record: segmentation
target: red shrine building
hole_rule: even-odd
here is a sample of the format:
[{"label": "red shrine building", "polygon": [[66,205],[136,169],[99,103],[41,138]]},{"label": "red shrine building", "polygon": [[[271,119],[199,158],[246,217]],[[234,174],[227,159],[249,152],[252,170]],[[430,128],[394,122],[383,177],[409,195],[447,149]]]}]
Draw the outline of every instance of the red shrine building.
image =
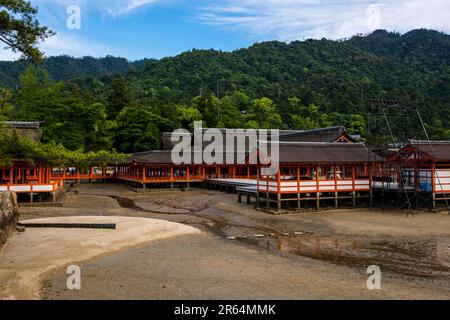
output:
[{"label": "red shrine building", "polygon": [[[131,155],[121,164],[111,164],[107,167],[52,167],[44,163],[29,164],[22,159],[14,159],[12,166],[0,167],[0,192],[10,190],[28,197],[29,201],[44,199],[50,195],[55,202],[61,193],[65,182],[89,182],[110,180],[119,181],[143,188],[168,188],[200,186],[237,191],[240,201],[243,196],[256,199],[257,205],[261,206],[302,208],[306,207],[370,205],[376,195],[409,190],[423,193],[422,197],[429,197],[428,206],[434,208],[439,201],[445,201],[450,193],[450,142],[434,142],[412,141],[383,160],[355,137],[349,134],[342,125],[334,127],[303,131],[295,130],[279,131],[277,141],[258,141],[258,147],[253,150],[247,150],[241,161],[230,163],[223,161],[212,163],[190,161],[174,163],[172,153],[174,146],[170,133],[162,134],[162,150],[149,151]],[[6,122],[8,128],[38,141],[43,136],[38,122]],[[276,147],[279,154],[277,161],[263,164],[261,150],[263,146],[265,150]],[[192,139],[194,134],[185,132],[185,136]],[[207,144],[202,144],[200,152],[207,148]],[[214,129],[225,134],[227,129]],[[233,150],[236,159],[238,151]]]}]

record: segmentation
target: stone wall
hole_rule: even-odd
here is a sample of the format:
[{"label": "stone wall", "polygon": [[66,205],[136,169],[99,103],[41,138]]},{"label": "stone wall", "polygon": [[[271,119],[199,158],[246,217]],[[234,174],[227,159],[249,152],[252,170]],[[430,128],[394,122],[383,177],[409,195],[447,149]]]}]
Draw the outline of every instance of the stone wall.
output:
[{"label": "stone wall", "polygon": [[0,248],[6,242],[8,237],[16,230],[16,226],[19,219],[19,213],[16,194],[13,192],[2,192],[0,195]]}]

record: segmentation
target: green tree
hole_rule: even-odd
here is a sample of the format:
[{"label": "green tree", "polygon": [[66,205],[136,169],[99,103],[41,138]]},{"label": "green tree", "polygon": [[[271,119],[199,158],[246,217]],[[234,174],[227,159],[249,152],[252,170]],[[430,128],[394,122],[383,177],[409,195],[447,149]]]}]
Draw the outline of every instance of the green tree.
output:
[{"label": "green tree", "polygon": [[253,120],[250,120],[245,123],[245,129],[260,129],[260,127],[257,121]]},{"label": "green tree", "polygon": [[0,122],[8,120],[12,116],[14,108],[12,104],[10,102],[11,97],[12,99],[12,94],[10,90],[2,88],[0,88]]},{"label": "green tree", "polygon": [[239,91],[235,91],[230,97],[232,101],[232,105],[239,109],[239,111],[249,111],[251,106],[251,99],[243,92]]},{"label": "green tree", "polygon": [[119,114],[117,118],[117,137],[115,141],[115,145],[120,152],[131,153],[152,150],[159,149],[160,145],[160,132],[172,132],[175,128],[175,124],[171,121],[161,117],[153,112],[150,107],[134,104],[124,108]]},{"label": "green tree", "polygon": [[282,116],[285,120],[283,121],[287,124],[289,128],[294,129],[298,129],[302,130],[309,129],[317,125],[309,118],[309,114],[306,106],[304,106],[300,98],[294,97],[288,99],[287,105],[283,111]]},{"label": "green tree", "polygon": [[114,131],[116,128],[116,124],[114,121],[108,120],[106,108],[103,104],[97,102],[85,108],[85,112],[84,113],[88,122],[85,124],[87,128],[86,129],[88,133],[85,142],[88,151],[111,150],[113,146],[114,140]]},{"label": "green tree", "polygon": [[450,140],[450,128],[444,128],[441,120],[435,120],[432,125],[426,124],[426,128],[428,132],[431,139],[440,140]]},{"label": "green tree", "polygon": [[51,143],[43,144],[37,141],[31,140],[19,134],[15,131],[4,130],[0,132],[0,166],[11,166],[14,159],[20,159],[32,165],[38,163],[42,163],[53,166],[67,166],[67,165],[88,167],[86,166],[105,166],[113,164],[117,164],[125,160],[126,155],[117,153],[116,151],[104,151],[84,153],[79,150],[68,150],[62,144]]},{"label": "green tree", "polygon": [[51,121],[54,117],[54,111],[61,107],[62,101],[62,91],[64,87],[64,83],[52,83],[49,78],[48,74],[45,70],[32,66],[30,66],[20,78],[20,86],[15,96],[16,113],[15,115],[18,120],[31,121]]},{"label": "green tree", "polygon": [[15,52],[21,52],[25,58],[29,58],[34,62],[38,62],[42,59],[42,54],[36,46],[39,41],[42,41],[55,34],[45,26],[41,26],[35,17],[38,12],[37,8],[32,6],[29,1],[19,0],[0,0],[0,41],[4,43]]},{"label": "green tree", "polygon": [[109,150],[113,147],[113,133],[115,124],[107,118],[106,107],[100,103],[86,103],[78,90],[64,91],[64,83],[54,83],[50,81],[46,72],[31,66],[21,78],[21,86],[16,95],[16,103],[19,107],[15,119],[29,121],[43,121],[44,142],[60,144],[71,150],[91,150],[96,151],[104,149]]},{"label": "green tree", "polygon": [[205,123],[207,127],[216,127],[218,122],[219,116],[219,106],[220,102],[218,98],[213,95],[205,95],[201,96],[198,96],[193,99],[193,107],[199,110]]},{"label": "green tree", "polygon": [[89,130],[88,124],[90,120],[86,114],[86,107],[83,101],[79,97],[71,95],[65,97],[63,94],[64,84],[50,82],[47,71],[30,66],[21,78],[21,84],[19,89],[16,94],[15,101],[17,108],[16,119],[26,121],[43,121],[44,142],[50,142],[59,143],[72,150],[81,149],[85,149],[86,136]]},{"label": "green tree", "polygon": [[238,108],[233,104],[233,98],[226,96],[220,100],[219,111],[220,109],[219,116],[219,121],[216,127],[223,128],[240,128],[242,125],[242,116]]},{"label": "green tree", "polygon": [[87,117],[86,106],[82,100],[76,97],[70,97],[56,105],[54,105],[54,108],[51,112],[51,116],[45,117],[44,128],[44,142],[51,143],[61,144],[65,147],[71,150],[86,150],[86,140],[90,127],[90,121],[92,120]]},{"label": "green tree", "polygon": [[354,114],[349,117],[349,120],[345,125],[347,129],[350,134],[359,135],[363,137],[367,134],[366,127],[366,122],[363,116],[362,116],[358,114]]},{"label": "green tree", "polygon": [[110,119],[115,119],[117,115],[121,112],[122,109],[131,103],[131,99],[128,87],[127,86],[125,80],[122,76],[118,76],[113,79],[110,87],[107,99],[107,105],[108,115]]},{"label": "green tree", "polygon": [[178,105],[177,108],[178,120],[182,127],[186,129],[192,129],[195,121],[201,121],[202,119],[202,115],[198,109],[192,107],[188,107],[184,105]]},{"label": "green tree", "polygon": [[[253,127],[256,123],[258,129],[278,129],[282,126],[282,121],[281,116],[277,113],[276,106],[271,99],[265,97],[260,99],[256,99],[252,101],[250,112],[247,117],[247,122],[254,121],[250,123]],[[247,128],[249,124],[247,123]]]}]

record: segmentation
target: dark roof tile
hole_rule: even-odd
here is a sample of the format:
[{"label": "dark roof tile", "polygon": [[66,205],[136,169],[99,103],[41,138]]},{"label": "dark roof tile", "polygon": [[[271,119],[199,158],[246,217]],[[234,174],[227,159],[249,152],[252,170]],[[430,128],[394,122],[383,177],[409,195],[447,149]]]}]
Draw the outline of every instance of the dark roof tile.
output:
[{"label": "dark roof tile", "polygon": [[431,146],[428,141],[420,140],[411,140],[409,144],[410,145],[415,148],[418,148],[418,150],[426,153],[438,161],[450,161],[450,141],[431,141]]}]

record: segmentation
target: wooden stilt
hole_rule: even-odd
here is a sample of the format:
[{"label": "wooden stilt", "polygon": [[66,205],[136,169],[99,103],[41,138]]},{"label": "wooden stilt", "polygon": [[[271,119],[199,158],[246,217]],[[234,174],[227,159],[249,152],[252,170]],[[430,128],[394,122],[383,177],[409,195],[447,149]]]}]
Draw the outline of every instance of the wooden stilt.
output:
[{"label": "wooden stilt", "polygon": [[353,187],[352,195],[352,199],[353,207],[356,207],[356,193],[355,189],[356,171],[356,167],[353,163],[352,168],[352,189]]},{"label": "wooden stilt", "polygon": [[433,191],[432,196],[432,209],[436,209],[436,195]]},{"label": "wooden stilt", "polygon": [[352,193],[352,199],[353,207],[356,207],[356,193],[354,190]]},{"label": "wooden stilt", "polygon": [[372,190],[370,190],[369,197],[369,206],[372,207],[373,207],[373,194]]},{"label": "wooden stilt", "polygon": [[320,192],[319,194],[320,185],[319,178],[320,180],[319,173],[320,166],[316,166],[316,209],[319,210],[320,208]]},{"label": "wooden stilt", "polygon": [[279,192],[277,195],[277,209],[280,210],[281,208],[281,195]]}]

